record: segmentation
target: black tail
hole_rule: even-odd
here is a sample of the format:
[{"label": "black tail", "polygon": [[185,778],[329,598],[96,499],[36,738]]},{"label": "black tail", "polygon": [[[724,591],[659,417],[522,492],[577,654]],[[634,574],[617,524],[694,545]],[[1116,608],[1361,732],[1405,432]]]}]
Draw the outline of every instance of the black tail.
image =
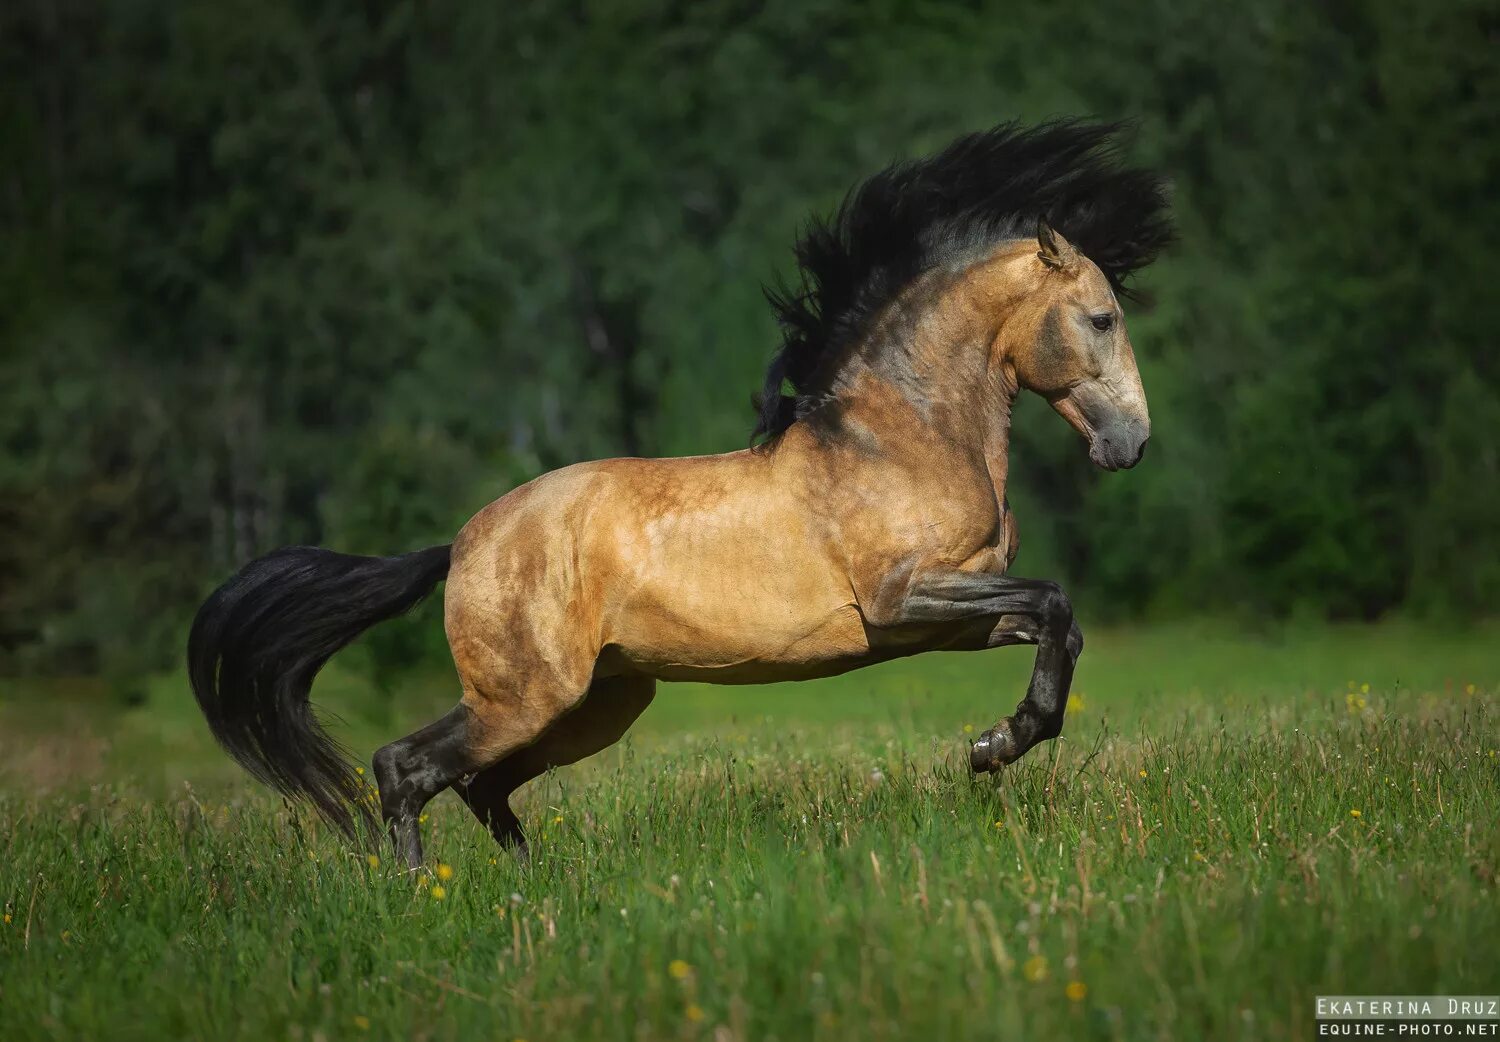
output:
[{"label": "black tail", "polygon": [[251,562],[204,601],[195,618],[187,645],[190,683],[214,736],[244,768],[288,797],[309,799],[323,817],[352,837],[355,811],[368,823],[374,824],[363,786],[340,748],[321,727],[308,701],[313,678],[327,660],[369,627],[412,609],[449,572],[451,547],[446,545],[388,558],[347,555],[313,547],[286,547]]}]

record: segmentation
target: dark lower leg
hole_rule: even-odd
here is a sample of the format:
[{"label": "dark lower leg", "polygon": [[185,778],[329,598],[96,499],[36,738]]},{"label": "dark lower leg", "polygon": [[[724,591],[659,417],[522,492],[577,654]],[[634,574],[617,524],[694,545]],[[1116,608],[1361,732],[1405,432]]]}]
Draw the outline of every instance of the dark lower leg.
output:
[{"label": "dark lower leg", "polygon": [[510,807],[509,798],[512,792],[527,779],[517,779],[507,761],[455,783],[452,788],[501,846],[514,851],[523,861],[527,855],[527,842],[519,820]]},{"label": "dark lower leg", "polygon": [[1027,619],[1021,632],[1034,636],[1037,646],[1036,662],[1026,695],[1017,706],[1014,714],[983,733],[971,749],[971,768],[977,772],[991,771],[1013,762],[1038,743],[1056,737],[1062,729],[1075,666],[1083,644],[1081,631],[1074,620],[1065,597],[1052,602],[1037,620]]},{"label": "dark lower leg", "polygon": [[486,765],[475,762],[473,748],[473,719],[469,709],[461,704],[438,721],[377,751],[373,760],[383,814],[398,856],[414,871],[422,865],[422,850],[418,822],[422,810],[434,796],[464,776]]},{"label": "dark lower leg", "polygon": [[1028,691],[1015,713],[984,733],[971,749],[971,767],[978,772],[993,770],[1018,758],[1036,743],[1060,734],[1074,663],[1083,643],[1065,592],[1054,582],[949,569],[912,579],[900,610],[900,621],[918,623],[961,623],[992,618],[995,624],[986,646],[992,647],[1015,643],[1037,643],[1037,655]]},{"label": "dark lower leg", "polygon": [[594,681],[581,705],[555,722],[535,743],[520,750],[481,773],[453,785],[454,790],[501,845],[515,852],[524,861],[528,855],[528,847],[523,829],[508,800],[516,789],[553,768],[569,765],[613,745],[653,700],[655,689],[654,679],[620,677]]}]

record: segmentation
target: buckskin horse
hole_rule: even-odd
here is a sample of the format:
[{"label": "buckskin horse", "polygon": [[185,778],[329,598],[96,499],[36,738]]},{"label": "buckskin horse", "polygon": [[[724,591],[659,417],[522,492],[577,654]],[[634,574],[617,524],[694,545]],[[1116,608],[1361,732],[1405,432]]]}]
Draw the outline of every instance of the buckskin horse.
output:
[{"label": "buckskin horse", "polygon": [[356,814],[375,824],[360,780],[309,706],[312,679],[328,658],[370,626],[409,610],[446,576],[445,627],[463,693],[456,707],[435,722],[378,750],[372,760],[383,820],[408,867],[421,867],[420,812],[433,797],[451,787],[500,842],[525,856],[525,836],[508,800],[521,784],[613,745],[652,701],[658,680],[743,684],[823,677],[926,651],[1036,645],[1034,672],[1020,705],[971,745],[971,769],[992,772],[1059,733],[1082,638],[1067,595],[1055,582],[1009,576],[1018,534],[1005,497],[1011,405],[1022,388],[1039,394],[1086,439],[1091,461],[1109,471],[1135,465],[1151,432],[1146,400],[1118,301],[1126,277],[1151,262],[1172,237],[1163,181],[1120,160],[1116,127],[1061,121],[1025,128],[1012,123],[962,138],[930,158],[893,165],[851,192],[831,219],[812,221],[796,246],[801,284],[768,292],[784,336],[766,377],[751,447],[715,456],[587,461],[540,476],[481,509],[449,544],[382,559],[293,546],[248,563],[198,610],[187,646],[191,684],[215,737],[243,766],[284,794],[309,800],[328,820],[353,836]]}]

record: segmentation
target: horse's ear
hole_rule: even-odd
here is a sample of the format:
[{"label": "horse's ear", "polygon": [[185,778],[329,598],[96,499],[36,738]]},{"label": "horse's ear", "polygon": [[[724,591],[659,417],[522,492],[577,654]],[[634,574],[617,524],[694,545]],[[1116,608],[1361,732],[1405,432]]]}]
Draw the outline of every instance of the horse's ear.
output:
[{"label": "horse's ear", "polygon": [[1058,270],[1069,270],[1075,267],[1077,262],[1077,251],[1062,235],[1051,228],[1044,218],[1039,218],[1037,226],[1037,239],[1040,247],[1037,256],[1046,266]]}]

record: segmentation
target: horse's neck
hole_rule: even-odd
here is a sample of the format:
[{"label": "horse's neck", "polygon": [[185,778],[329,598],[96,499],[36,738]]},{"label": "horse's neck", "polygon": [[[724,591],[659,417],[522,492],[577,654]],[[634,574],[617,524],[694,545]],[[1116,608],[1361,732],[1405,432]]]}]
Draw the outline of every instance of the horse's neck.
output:
[{"label": "horse's neck", "polygon": [[957,331],[948,343],[934,343],[932,338],[901,344],[886,344],[874,357],[858,358],[841,374],[832,397],[837,403],[841,424],[882,444],[891,459],[912,458],[924,466],[943,466],[957,479],[979,472],[1003,499],[1008,468],[1007,458],[1012,405],[1016,392],[987,365],[992,334],[986,329]]},{"label": "horse's neck", "polygon": [[1012,395],[983,376],[941,383],[894,380],[887,374],[871,370],[847,378],[836,400],[838,412],[836,441],[848,448],[859,448],[858,457],[888,474],[894,469],[911,471],[914,478],[926,480],[938,475],[953,495],[971,497],[992,492],[996,504],[1003,504],[1006,488]]},{"label": "horse's neck", "polygon": [[998,506],[1005,501],[1011,409],[1017,391],[1006,369],[998,370],[991,355],[1002,324],[1032,289],[1002,276],[993,264],[978,264],[960,272],[934,272],[914,283],[886,312],[862,342],[846,353],[823,398],[835,409],[841,436],[875,448],[882,466],[901,466],[943,475],[958,494],[990,490]]}]

